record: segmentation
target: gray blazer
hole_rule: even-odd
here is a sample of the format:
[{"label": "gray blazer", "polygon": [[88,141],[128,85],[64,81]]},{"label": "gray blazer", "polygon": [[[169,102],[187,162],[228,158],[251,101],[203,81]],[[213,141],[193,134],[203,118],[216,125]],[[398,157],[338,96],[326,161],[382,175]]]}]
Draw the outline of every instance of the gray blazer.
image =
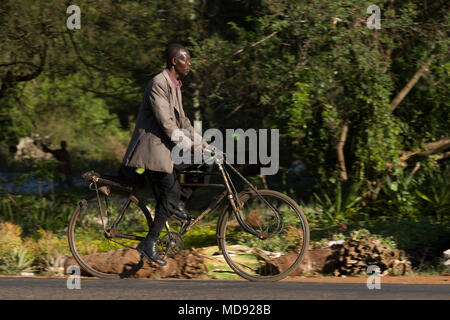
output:
[{"label": "gray blazer", "polygon": [[[148,170],[172,173],[173,169],[173,162],[171,156],[171,150],[180,140],[171,139],[173,132],[178,129],[185,129],[189,131],[191,138],[195,133],[190,121],[185,115],[183,109],[181,91],[178,89],[178,94],[166,70],[164,70],[153,78],[146,87],[143,99],[140,107],[135,129],[123,160],[122,165],[129,167],[140,168],[144,168]],[[208,145],[202,140],[198,140],[202,142],[203,146]]]}]

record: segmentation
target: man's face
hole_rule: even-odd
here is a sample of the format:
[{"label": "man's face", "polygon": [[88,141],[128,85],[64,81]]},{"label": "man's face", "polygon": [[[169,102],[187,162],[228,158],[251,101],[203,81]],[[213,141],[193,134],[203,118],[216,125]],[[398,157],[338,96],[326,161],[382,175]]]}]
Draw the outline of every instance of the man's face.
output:
[{"label": "man's face", "polygon": [[185,50],[180,50],[180,52],[177,58],[173,58],[173,64],[177,73],[182,75],[185,76],[190,72],[191,60],[190,62],[191,59],[189,51]]}]

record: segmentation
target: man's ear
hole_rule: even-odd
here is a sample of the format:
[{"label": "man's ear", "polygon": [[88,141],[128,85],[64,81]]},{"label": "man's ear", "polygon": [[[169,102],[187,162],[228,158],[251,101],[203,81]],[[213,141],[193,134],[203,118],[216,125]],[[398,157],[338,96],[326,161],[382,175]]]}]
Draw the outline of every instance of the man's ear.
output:
[{"label": "man's ear", "polygon": [[176,57],[172,57],[172,65],[175,66],[177,61],[176,60],[177,58]]}]

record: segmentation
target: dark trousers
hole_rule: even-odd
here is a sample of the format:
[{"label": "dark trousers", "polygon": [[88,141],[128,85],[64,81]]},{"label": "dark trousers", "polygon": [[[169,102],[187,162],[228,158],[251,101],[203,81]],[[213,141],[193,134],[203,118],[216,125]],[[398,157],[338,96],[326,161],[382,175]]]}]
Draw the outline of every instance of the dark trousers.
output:
[{"label": "dark trousers", "polygon": [[183,164],[179,165],[174,165],[174,169],[172,173],[168,173],[152,171],[146,171],[149,175],[151,183],[155,184],[158,190],[157,202],[156,204],[154,221],[149,231],[148,238],[156,239],[161,231],[164,227],[166,222],[173,213],[174,208],[177,208],[181,200],[187,200],[191,195],[193,191],[193,188],[184,188],[182,189],[178,180],[178,171],[185,170],[189,170],[196,165],[190,165]]}]

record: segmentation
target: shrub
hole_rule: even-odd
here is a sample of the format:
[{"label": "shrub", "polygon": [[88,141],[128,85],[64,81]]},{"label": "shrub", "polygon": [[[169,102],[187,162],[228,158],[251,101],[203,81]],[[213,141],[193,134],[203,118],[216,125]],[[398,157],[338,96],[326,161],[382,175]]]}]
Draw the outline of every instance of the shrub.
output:
[{"label": "shrub", "polygon": [[64,271],[63,268],[66,256],[71,254],[68,244],[67,237],[61,238],[55,235],[51,232],[46,231],[41,229],[39,233],[41,237],[35,242],[33,244],[33,250],[36,258],[35,263],[36,266],[40,272],[51,275],[62,275]]},{"label": "shrub", "polygon": [[0,222],[0,273],[5,274],[19,274],[23,272],[31,272],[35,269],[33,267],[34,257],[31,251],[25,248],[29,241],[24,242],[21,237],[22,231],[20,227],[8,222]]},{"label": "shrub", "polygon": [[61,238],[50,232],[40,229],[38,232],[38,238],[34,240],[31,238],[22,239],[22,228],[10,222],[0,222],[0,274],[19,274],[23,272],[37,272],[49,275],[62,274],[63,272],[62,268],[64,264],[66,255],[70,255],[70,251],[66,237]]},{"label": "shrub", "polygon": [[56,232],[60,232],[67,226],[69,218],[74,208],[74,201],[69,197],[62,196],[58,197],[53,200],[45,197],[40,197],[36,195],[29,195],[11,194],[6,192],[0,195],[0,218],[4,221],[8,221],[21,226],[23,232],[26,236],[33,235],[40,229]]}]

